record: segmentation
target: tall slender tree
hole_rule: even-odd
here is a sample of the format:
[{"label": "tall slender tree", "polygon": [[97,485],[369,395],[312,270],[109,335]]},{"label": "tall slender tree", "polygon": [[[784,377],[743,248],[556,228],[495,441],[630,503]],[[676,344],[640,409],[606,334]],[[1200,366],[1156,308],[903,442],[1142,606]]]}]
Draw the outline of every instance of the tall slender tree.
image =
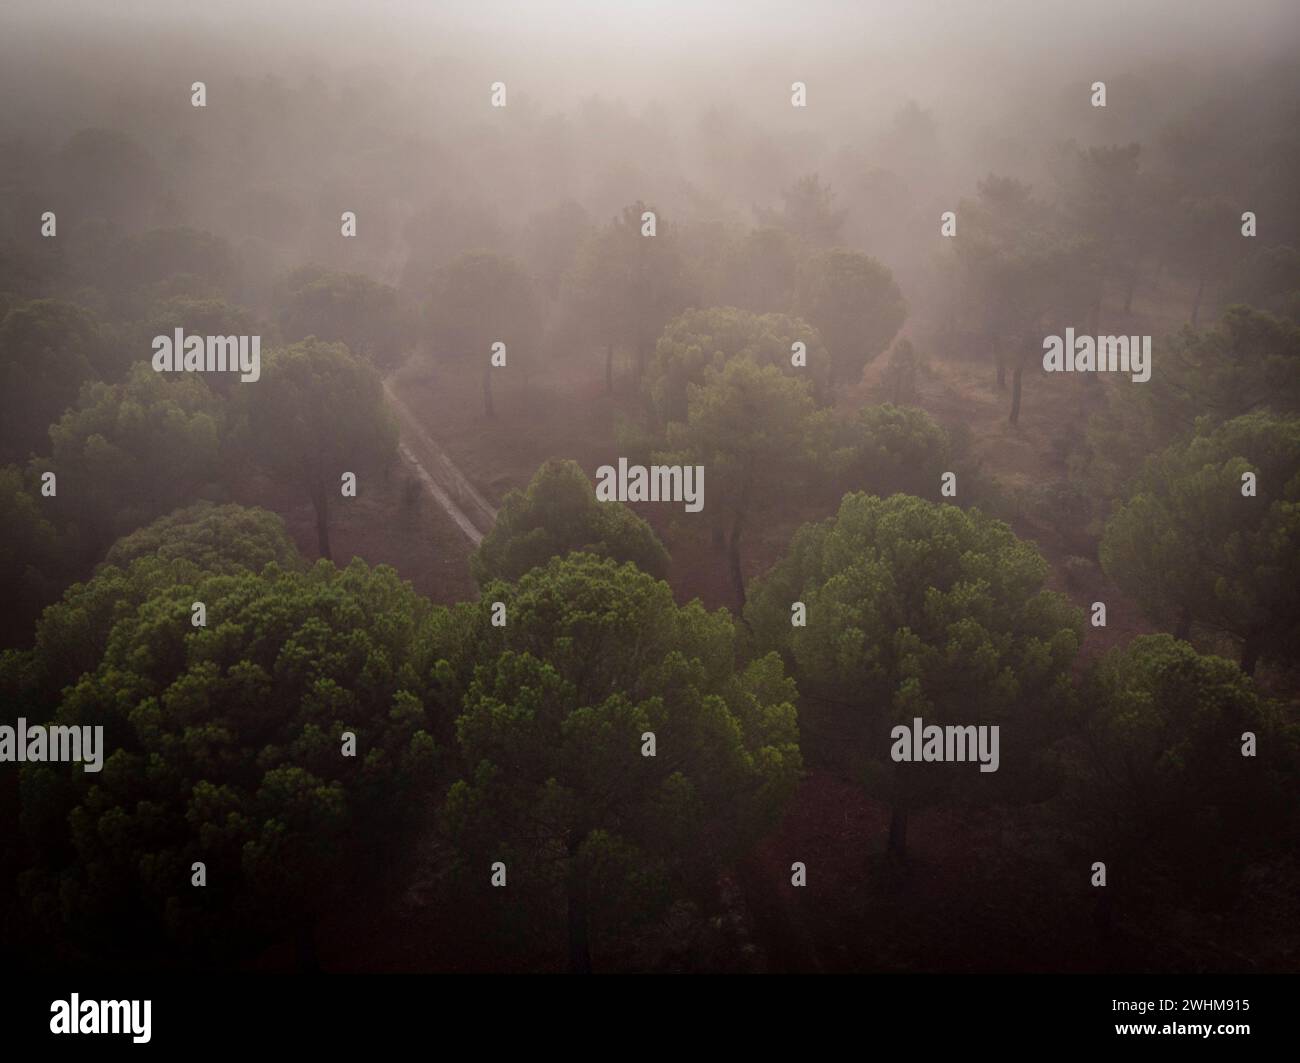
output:
[{"label": "tall slender tree", "polygon": [[492,387],[494,343],[505,344],[506,366],[536,350],[540,342],[540,310],[531,278],[521,264],[512,257],[490,252],[469,252],[459,256],[439,273],[430,305],[430,324],[436,357],[480,365],[485,416],[495,417]]},{"label": "tall slender tree", "polygon": [[240,441],[244,451],[276,477],[305,491],[314,506],[319,556],[330,559],[329,499],[340,491],[344,472],[357,474],[383,467],[395,459],[398,434],[396,422],[384,399],[381,381],[374,367],[351,354],[345,346],[311,339],[264,355],[261,379],[241,394],[247,416],[248,434]]}]

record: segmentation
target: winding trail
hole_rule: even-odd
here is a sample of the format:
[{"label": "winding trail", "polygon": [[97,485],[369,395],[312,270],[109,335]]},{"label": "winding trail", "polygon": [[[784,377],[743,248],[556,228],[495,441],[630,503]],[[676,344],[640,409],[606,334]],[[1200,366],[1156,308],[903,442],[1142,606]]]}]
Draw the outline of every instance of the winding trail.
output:
[{"label": "winding trail", "polygon": [[385,379],[383,385],[387,400],[397,415],[401,434],[399,453],[414,469],[435,500],[476,547],[494,523],[497,511],[474,487],[445,452],[425,430],[416,417],[397,394],[390,381]]},{"label": "winding trail", "polygon": [[[784,972],[821,972],[825,969],[814,945],[807,919],[792,894],[787,867],[770,851],[761,851],[736,869],[740,886],[756,930],[767,951],[770,969]],[[399,453],[416,473],[439,506],[476,547],[495,523],[497,511],[475,488],[399,396],[391,380],[382,381],[386,398],[397,416],[400,430]]]}]

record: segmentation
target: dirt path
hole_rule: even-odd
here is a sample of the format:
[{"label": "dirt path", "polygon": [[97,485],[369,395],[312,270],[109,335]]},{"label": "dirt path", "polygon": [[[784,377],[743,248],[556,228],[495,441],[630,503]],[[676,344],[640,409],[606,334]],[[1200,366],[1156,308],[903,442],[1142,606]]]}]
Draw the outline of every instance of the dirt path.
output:
[{"label": "dirt path", "polygon": [[399,397],[389,381],[385,380],[383,385],[387,399],[397,415],[401,432],[399,451],[404,459],[412,466],[435,500],[475,546],[495,523],[496,511],[473,486],[432,437],[425,430],[416,417]]}]

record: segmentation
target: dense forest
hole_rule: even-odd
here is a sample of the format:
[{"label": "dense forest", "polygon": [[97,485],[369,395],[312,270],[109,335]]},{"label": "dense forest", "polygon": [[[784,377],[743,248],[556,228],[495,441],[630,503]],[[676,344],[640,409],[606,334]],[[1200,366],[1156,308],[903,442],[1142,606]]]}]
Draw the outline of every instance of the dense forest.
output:
[{"label": "dense forest", "polygon": [[[346,7],[18,5],[0,16],[0,720],[9,730],[0,771],[0,938],[12,968],[37,972],[166,970],[867,972],[938,971],[1296,971],[1300,912],[1300,41],[1292,5],[1249,1],[1213,16],[1159,3],[1146,10],[916,5],[907,16],[816,5],[573,5],[505,11],[456,4],[389,19]],[[97,766],[30,754],[32,728],[103,734]],[[980,731],[980,765],[950,752],[963,730]]]}]

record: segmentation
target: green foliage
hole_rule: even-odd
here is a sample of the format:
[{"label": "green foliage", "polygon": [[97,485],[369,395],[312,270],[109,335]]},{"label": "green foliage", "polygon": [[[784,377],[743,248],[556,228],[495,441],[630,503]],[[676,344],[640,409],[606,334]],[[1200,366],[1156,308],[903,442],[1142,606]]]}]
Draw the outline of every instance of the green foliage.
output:
[{"label": "green foliage", "polygon": [[156,556],[166,561],[183,558],[206,572],[228,572],[237,567],[259,573],[269,562],[289,571],[303,567],[303,561],[287,532],[281,517],[265,509],[200,502],[168,515],[118,540],[110,549],[105,559],[106,564],[124,568],[137,558]]},{"label": "green foliage", "polygon": [[212,297],[230,286],[236,275],[235,255],[228,242],[212,233],[186,226],[152,229],[125,241],[121,248],[122,261],[115,279],[116,284],[150,289],[161,297],[184,295]]},{"label": "green foliage", "polygon": [[518,364],[520,358],[532,356],[539,347],[540,309],[533,282],[521,264],[511,257],[490,252],[467,252],[439,272],[428,311],[436,357],[481,365],[485,414],[495,416],[491,388],[493,343],[505,343],[510,364]]},{"label": "green foliage", "polygon": [[1205,412],[1223,419],[1266,403],[1275,410],[1293,410],[1300,407],[1300,386],[1295,378],[1300,359],[1300,327],[1289,321],[1240,305],[1230,307],[1213,329],[1199,333],[1186,329],[1176,352],[1176,380],[1188,387],[1199,385]]},{"label": "green foliage", "polygon": [[439,357],[487,362],[491,344],[497,340],[506,343],[511,354],[517,349],[522,353],[536,342],[539,309],[531,280],[522,266],[514,258],[490,252],[469,252],[459,256],[439,274],[429,308],[433,340]]},{"label": "green foliage", "polygon": [[629,205],[607,226],[594,232],[579,250],[573,267],[565,281],[565,300],[570,318],[582,323],[574,329],[589,343],[627,348],[635,353],[638,376],[644,369],[647,358],[665,324],[691,302],[691,288],[673,227],[662,214],[656,214],[656,236],[642,237],[642,214],[651,208],[639,201]]},{"label": "green foliage", "polygon": [[559,295],[564,276],[573,267],[583,243],[589,237],[590,223],[587,211],[576,201],[568,199],[547,209],[535,213],[530,217],[528,227],[528,247],[530,264],[548,297],[554,299]]},{"label": "green foliage", "polygon": [[1188,327],[1155,348],[1152,358],[1160,368],[1142,387],[1111,388],[1106,409],[1089,420],[1084,451],[1075,462],[1097,494],[1110,499],[1130,492],[1147,456],[1192,435],[1199,420],[1214,425],[1263,408],[1286,414],[1300,409],[1300,327],[1245,306],[1233,306],[1213,327],[1197,331]]},{"label": "green foliage", "polygon": [[[157,301],[133,330],[140,351],[150,352],[153,339],[159,335],[172,336],[176,328],[183,328],[186,334],[222,336],[227,335],[263,335],[264,344],[266,337],[263,329],[253,314],[245,308],[219,298],[197,298],[185,294]],[[220,375],[212,375],[208,380],[215,382],[224,380]]]},{"label": "green foliage", "polygon": [[1189,433],[1202,416],[1218,423],[1265,406],[1278,413],[1300,410],[1300,326],[1248,307],[1230,307],[1211,330],[1183,329],[1164,352],[1160,373],[1150,381],[1152,389],[1144,390],[1144,410],[1168,439]]},{"label": "green foliage", "polygon": [[48,499],[52,516],[79,531],[86,547],[94,558],[117,537],[198,496],[204,487],[221,476],[219,458],[226,413],[201,378],[189,373],[173,379],[154,372],[147,363],[139,363],[120,384],[90,383],[84,388],[79,403],[50,428],[52,456],[33,460],[29,470],[35,477],[48,470],[57,473],[58,496]]},{"label": "green foliage", "polygon": [[780,368],[740,357],[706,370],[702,384],[688,384],[688,413],[685,421],[668,424],[667,450],[655,458],[668,464],[702,465],[709,475],[708,504],[715,520],[729,525],[728,544],[732,581],[741,602],[744,597],[744,579],[738,550],[745,524],[755,511],[789,496],[789,484],[798,482],[812,469],[813,457],[807,447],[816,408],[808,381],[786,375]]},{"label": "green foliage", "polygon": [[1282,245],[1273,245],[1260,248],[1238,262],[1224,287],[1220,302],[1225,309],[1236,303],[1249,305],[1289,319],[1294,325],[1300,323],[1300,253],[1296,248]]},{"label": "green foliage", "polygon": [[[642,385],[658,425],[687,419],[689,386],[703,384],[711,372],[718,373],[732,360],[743,358],[758,366],[772,366],[792,378],[811,383],[812,394],[823,404],[828,401],[829,362],[819,334],[806,321],[782,314],[757,314],[727,306],[685,311],[669,323],[659,339]],[[791,364],[792,344],[798,340],[806,344],[807,364],[802,368]]]},{"label": "green foliage", "polygon": [[907,338],[901,338],[893,346],[881,377],[880,391],[886,401],[896,406],[914,404],[919,397],[919,378],[925,366],[911,343]]},{"label": "green foliage", "polygon": [[1241,221],[1239,208],[1224,197],[1186,196],[1178,203],[1174,223],[1168,229],[1166,241],[1166,259],[1171,268],[1195,283],[1195,292],[1190,313],[1190,322],[1193,327],[1197,326],[1205,288],[1208,283],[1217,281],[1231,272],[1232,267],[1245,253],[1249,242],[1241,238]]},{"label": "green foliage", "polygon": [[[1296,832],[1296,785],[1300,737],[1279,706],[1261,695],[1252,681],[1227,659],[1199,655],[1191,646],[1166,635],[1150,635],[1108,653],[1088,674],[1080,701],[1085,708],[1081,733],[1068,746],[1063,821],[1067,833],[1133,879],[1156,864],[1177,871],[1178,888],[1190,892],[1228,888],[1243,865],[1263,854],[1276,855],[1279,845],[1293,844]],[[1256,756],[1242,757],[1243,733],[1249,731],[1256,736]]]},{"label": "green foliage", "polygon": [[382,468],[396,458],[398,426],[384,399],[381,380],[375,368],[342,345],[311,339],[264,355],[261,381],[239,393],[247,418],[248,436],[242,441],[251,458],[283,482],[297,485],[309,495],[316,512],[319,549],[323,557],[329,557],[328,500],[338,495],[343,472],[361,473]]},{"label": "green foliage", "polygon": [[961,237],[952,242],[968,310],[985,340],[998,368],[1000,385],[1004,368],[1010,365],[1015,373],[1011,419],[1014,424],[1019,415],[1020,383],[1024,368],[1040,355],[1043,335],[1084,319],[1100,302],[1103,254],[1100,243],[1071,229],[1050,207],[1031,196],[1031,186],[1010,178],[992,175],[979,183],[977,199],[960,201]]},{"label": "green foliage", "polygon": [[[1082,634],[1082,614],[1060,595],[1042,589],[1049,569],[1032,545],[1018,540],[1006,525],[978,513],[898,494],[886,499],[854,493],[845,497],[835,518],[799,529],[785,558],[754,585],[746,614],[760,649],[778,649],[792,664],[807,714],[833,728],[867,778],[869,789],[902,810],[936,800],[947,791],[952,798],[1001,795],[1025,783],[1034,754],[1054,736],[1060,710],[1070,701],[1070,667]],[[909,764],[890,761],[890,729],[918,717],[937,725],[1002,724],[1001,770],[982,775],[969,764]],[[793,627],[791,606],[803,601],[807,612],[807,626]]]},{"label": "green foliage", "polygon": [[785,228],[763,227],[750,231],[730,249],[724,262],[723,299],[733,305],[757,313],[788,312],[793,311],[798,264],[798,253],[795,239]]},{"label": "green foliage", "polygon": [[157,164],[137,141],[122,131],[91,127],[76,132],[59,151],[55,159],[55,183],[65,202],[76,203],[80,214],[89,219],[106,218],[123,225],[142,224],[154,216],[164,195],[163,177]]},{"label": "green foliage", "polygon": [[[34,633],[36,653],[26,656],[27,665],[41,668],[23,682],[45,692],[44,709],[52,711],[59,692],[83,673],[95,669],[104,652],[116,619],[138,608],[147,599],[170,585],[192,583],[211,574],[260,573],[269,562],[286,571],[302,571],[306,566],[278,516],[266,510],[201,502],[163,517],[115,542],[92,578],[66,588],[59,604],[42,615]],[[65,558],[61,569],[51,562],[50,571],[72,576]],[[42,602],[58,598],[65,579]],[[31,638],[30,626],[22,634]]]},{"label": "green foliage", "polygon": [[1141,147],[1137,142],[1124,145],[1112,145],[1075,150],[1071,144],[1068,150],[1070,158],[1062,180],[1064,205],[1070,223],[1089,238],[1097,241],[1106,253],[1126,258],[1132,253],[1131,242],[1135,239],[1143,202],[1141,194]]},{"label": "green foliage", "polygon": [[1121,282],[1125,295],[1123,312],[1129,312],[1135,287],[1145,259],[1164,249],[1169,231],[1176,225],[1178,192],[1170,178],[1142,168],[1142,147],[1138,144],[1098,146],[1079,151],[1072,140],[1060,151],[1061,224],[1071,237],[1091,246],[1093,274],[1086,285],[1100,307],[1104,279]]},{"label": "green foliage", "polygon": [[577,551],[633,563],[656,578],[665,578],[670,558],[651,527],[627,507],[617,502],[598,502],[591,483],[576,461],[553,459],[541,465],[524,492],[512,491],[505,497],[492,530],[485,536],[470,559],[471,572],[481,587],[496,579],[512,581],[554,557]]},{"label": "green foliage", "polygon": [[431,285],[436,285],[436,274],[460,254],[471,251],[503,251],[508,240],[494,208],[475,195],[464,196],[449,192],[434,193],[401,228],[402,239],[410,253],[398,284],[403,291],[428,292]]},{"label": "green foliage", "polygon": [[907,317],[907,304],[890,270],[877,260],[857,251],[835,248],[817,253],[802,264],[798,276],[796,302],[800,315],[817,328],[830,353],[832,378],[837,384],[850,385],[857,383],[865,366],[889,346]]},{"label": "green foliage", "polygon": [[391,367],[399,361],[404,348],[411,340],[414,330],[398,300],[397,289],[377,282],[363,274],[333,272],[314,267],[306,267],[293,272],[282,286],[279,316],[280,327],[286,340],[294,342],[313,336],[325,341],[343,343],[355,354],[368,357],[378,366]]},{"label": "green foliage", "polygon": [[[40,719],[41,703],[58,690],[53,719],[63,725],[103,725],[107,755],[102,773],[69,772],[67,765],[28,764],[22,771],[23,824],[37,858],[23,885],[34,919],[75,954],[101,955],[116,966],[177,961],[199,965],[237,960],[349,896],[349,886],[383,866],[377,859],[419,826],[420,799],[431,786],[437,706],[428,693],[432,608],[387,568],[370,569],[358,560],[343,572],[324,562],[308,572],[201,574],[184,583],[162,578],[159,560],[150,557],[124,571],[110,565],[46,613],[45,630],[79,626],[87,598],[111,599],[92,666],[59,688],[66,671],[46,657],[57,644],[44,637],[28,655],[26,672],[41,678],[13,699],[14,659],[1,670],[11,711]],[[194,600],[206,603],[208,627],[192,628],[189,607]],[[345,729],[357,734],[357,758],[340,755]],[[205,862],[208,886],[191,886],[191,862]]]},{"label": "green foliage", "polygon": [[[1018,491],[1016,499],[1019,517],[1051,529],[1059,538],[1065,547],[1083,554],[1094,552],[1097,538],[1090,532],[1094,509],[1092,498],[1081,483],[1068,480],[1058,480],[1027,485]],[[1075,565],[1076,574],[1082,575],[1085,569]],[[1070,558],[1066,561],[1068,579]],[[1074,560],[1079,561],[1083,558],[1076,556]]]},{"label": "green foliage", "polygon": [[842,435],[842,450],[836,463],[844,465],[855,488],[884,496],[900,491],[938,500],[941,474],[952,469],[952,449],[947,432],[924,411],[913,407],[901,407],[888,404],[863,407]]},{"label": "green foliage", "polygon": [[[1000,516],[1006,507],[996,481],[984,474],[978,460],[972,456],[968,433],[961,424],[950,432],[920,408],[885,404],[860,408],[851,419],[816,420],[808,447],[822,465],[824,482],[837,498],[853,490],[883,496],[901,492],[936,501],[947,501],[967,507],[975,506]],[[941,496],[942,475],[952,471],[958,479],[958,497],[946,500]]]},{"label": "green foliage", "polygon": [[48,447],[48,427],[75,403],[81,383],[94,379],[118,379],[126,365],[119,347],[91,313],[70,303],[49,299],[18,303],[0,317],[0,460],[21,460]]},{"label": "green foliage", "polygon": [[[676,606],[669,586],[629,565],[578,553],[528,572],[514,586],[496,582],[486,587],[474,626],[476,666],[456,728],[465,774],[447,793],[446,816],[471,875],[485,874],[490,860],[504,860],[512,879],[531,891],[551,885],[554,917],[568,898],[571,932],[610,926],[621,903],[631,894],[641,919],[655,916],[676,894],[708,900],[719,869],[769,827],[792,792],[800,771],[793,687],[774,654],[737,669],[734,625],[726,612],[709,613],[697,602]],[[489,626],[489,605],[496,599],[505,602],[509,620],[504,627]],[[642,733],[656,734],[657,757],[642,757]]]},{"label": "green foliage", "polygon": [[818,174],[809,174],[801,177],[790,186],[782,191],[783,207],[781,211],[755,209],[761,225],[782,229],[811,246],[822,247],[836,243],[848,213],[846,208],[835,209],[834,205],[835,195],[829,185],[824,185]]},{"label": "green foliage", "polygon": [[[1107,573],[1136,599],[1148,617],[1186,637],[1193,622],[1242,640],[1242,665],[1249,673],[1260,656],[1289,657],[1300,634],[1300,433],[1300,418],[1279,419],[1257,412],[1238,418],[1184,444],[1175,444],[1148,462],[1133,496],[1112,515],[1105,528],[1099,556]],[[1242,497],[1242,475],[1256,473],[1257,497]]]},{"label": "green foliage", "polygon": [[0,466],[0,596],[6,604],[0,623],[0,647],[17,645],[30,639],[32,624],[42,607],[58,595],[71,564],[70,557],[77,555],[76,544],[53,522],[34,478],[28,479],[16,465]]}]

